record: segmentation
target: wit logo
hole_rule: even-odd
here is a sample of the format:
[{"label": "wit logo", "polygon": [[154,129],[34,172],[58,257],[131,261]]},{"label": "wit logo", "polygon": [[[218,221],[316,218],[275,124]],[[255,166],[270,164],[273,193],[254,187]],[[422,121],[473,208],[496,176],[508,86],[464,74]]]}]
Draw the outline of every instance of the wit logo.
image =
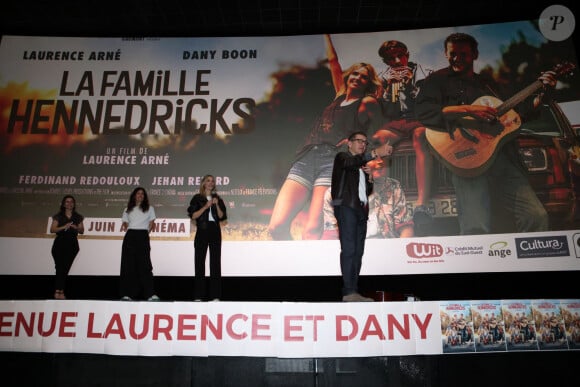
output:
[{"label": "wit logo", "polygon": [[438,244],[415,243],[411,243],[406,246],[407,256],[415,258],[426,258],[441,257],[443,254],[443,247]]}]

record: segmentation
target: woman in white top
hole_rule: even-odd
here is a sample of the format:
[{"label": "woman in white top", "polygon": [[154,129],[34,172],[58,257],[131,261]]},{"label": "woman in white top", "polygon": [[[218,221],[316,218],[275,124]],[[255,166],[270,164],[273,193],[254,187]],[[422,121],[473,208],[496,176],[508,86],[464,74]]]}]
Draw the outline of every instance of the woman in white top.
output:
[{"label": "woman in white top", "polygon": [[159,301],[159,297],[154,292],[152,265],[150,254],[150,244],[149,233],[154,229],[155,213],[154,208],[150,206],[147,194],[144,188],[138,187],[133,190],[126,208],[122,215],[122,228],[127,230],[123,240],[120,275],[120,289],[121,299],[128,301],[141,298],[151,301]]}]

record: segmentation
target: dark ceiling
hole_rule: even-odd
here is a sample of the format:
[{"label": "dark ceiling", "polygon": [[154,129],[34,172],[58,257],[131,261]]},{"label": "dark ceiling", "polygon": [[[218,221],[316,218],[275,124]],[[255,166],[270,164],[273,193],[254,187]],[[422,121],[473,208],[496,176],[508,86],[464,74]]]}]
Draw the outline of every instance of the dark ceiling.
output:
[{"label": "dark ceiling", "polygon": [[[181,0],[30,0],[24,1],[12,0],[3,4],[0,14],[0,35],[52,36],[92,36],[115,37],[138,36],[163,37],[295,35],[302,34],[383,31],[479,24],[520,20],[537,19],[543,10],[554,2],[538,0],[528,1],[490,0],[437,1],[431,0],[384,1],[378,0],[209,0],[203,1]],[[554,4],[566,5],[575,15],[580,15],[572,1],[558,1]]]}]

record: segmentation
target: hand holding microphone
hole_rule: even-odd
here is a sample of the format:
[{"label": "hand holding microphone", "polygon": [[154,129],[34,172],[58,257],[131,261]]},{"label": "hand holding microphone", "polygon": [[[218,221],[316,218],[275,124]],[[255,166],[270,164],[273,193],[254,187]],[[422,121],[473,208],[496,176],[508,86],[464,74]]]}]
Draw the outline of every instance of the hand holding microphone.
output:
[{"label": "hand holding microphone", "polygon": [[212,192],[211,197],[211,205],[217,205],[219,200],[219,197],[217,193],[216,192]]}]

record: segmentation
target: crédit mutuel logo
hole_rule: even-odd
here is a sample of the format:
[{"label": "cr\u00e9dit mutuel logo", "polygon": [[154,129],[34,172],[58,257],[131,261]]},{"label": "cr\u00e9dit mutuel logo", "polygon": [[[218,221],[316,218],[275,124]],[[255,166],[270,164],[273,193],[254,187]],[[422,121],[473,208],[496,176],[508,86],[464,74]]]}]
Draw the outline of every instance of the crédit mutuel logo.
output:
[{"label": "cr\u00e9dit mutuel logo", "polygon": [[567,237],[562,235],[562,236],[537,237],[521,238],[515,238],[516,243],[517,255],[518,258],[537,258],[548,257],[569,256],[570,252]]}]

